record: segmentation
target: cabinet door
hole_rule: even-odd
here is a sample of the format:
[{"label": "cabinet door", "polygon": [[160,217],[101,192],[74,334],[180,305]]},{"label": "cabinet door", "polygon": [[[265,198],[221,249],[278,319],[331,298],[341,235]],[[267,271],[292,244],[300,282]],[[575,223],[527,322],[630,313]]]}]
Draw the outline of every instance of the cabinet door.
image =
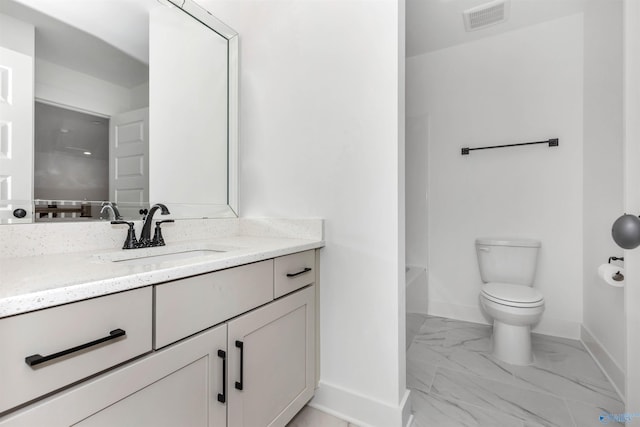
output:
[{"label": "cabinet door", "polygon": [[223,361],[217,352],[226,348],[226,325],[222,325],[92,380],[0,419],[0,426],[67,426],[71,425],[92,426],[184,426],[221,427],[226,426],[226,405],[218,401],[218,394],[224,394],[223,371]]},{"label": "cabinet door", "polygon": [[284,426],[304,405],[312,396],[314,391],[315,359],[315,325],[314,286],[310,286],[240,317],[228,323],[229,383],[228,389],[230,396],[228,408],[229,427],[251,427]]}]

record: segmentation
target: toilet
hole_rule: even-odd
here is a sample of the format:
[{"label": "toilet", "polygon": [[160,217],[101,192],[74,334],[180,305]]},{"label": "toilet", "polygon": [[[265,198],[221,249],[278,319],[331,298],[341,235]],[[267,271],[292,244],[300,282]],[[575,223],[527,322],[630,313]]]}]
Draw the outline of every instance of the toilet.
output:
[{"label": "toilet", "polygon": [[485,312],[493,319],[492,350],[494,357],[505,362],[516,365],[527,365],[533,363],[533,356],[531,346],[531,326],[539,322],[544,310],[544,299],[542,294],[532,287],[535,276],[538,252],[541,245],[540,241],[527,239],[478,238],[475,243],[479,268],[483,284],[480,296],[480,303]]}]

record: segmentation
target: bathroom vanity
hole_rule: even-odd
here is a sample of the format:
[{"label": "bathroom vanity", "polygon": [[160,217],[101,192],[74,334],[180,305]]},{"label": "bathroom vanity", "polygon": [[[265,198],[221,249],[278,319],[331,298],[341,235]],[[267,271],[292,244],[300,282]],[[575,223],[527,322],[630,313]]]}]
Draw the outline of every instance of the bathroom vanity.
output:
[{"label": "bathroom vanity", "polygon": [[[321,220],[251,220],[237,218],[238,34],[192,0],[146,1],[129,11],[124,3],[104,10],[77,2],[71,5],[64,30],[109,28],[107,15],[120,26],[123,16],[139,19],[136,29],[148,26],[148,51],[132,59],[142,71],[134,93],[122,91],[123,103],[94,102],[97,90],[80,87],[70,63],[55,83],[39,81],[44,72],[33,73],[34,63],[43,64],[33,47],[35,31],[45,31],[28,7],[38,5],[39,20],[51,13],[57,26],[65,2],[3,1],[0,22],[16,31],[0,44],[0,66],[14,70],[3,61],[24,56],[24,83],[12,89],[25,107],[12,135],[32,135],[34,126],[33,99],[109,117],[111,144],[104,169],[109,171],[108,195],[41,195],[34,200],[34,177],[43,173],[32,169],[34,147],[0,166],[21,176],[4,173],[14,199],[0,201],[0,249],[0,426],[248,426],[284,426],[312,397],[317,380],[318,249],[323,246]],[[167,246],[119,251],[127,231],[101,222],[89,222],[92,201],[111,206],[113,220],[120,220],[115,204],[132,229],[152,200],[171,200],[171,215],[180,222],[162,229]],[[64,217],[59,199],[87,209],[81,216]],[[143,228],[143,244],[126,247],[148,246],[153,205]],[[92,93],[91,99],[60,99],[66,93]],[[43,203],[56,211],[43,218],[37,206]],[[58,133],[74,135],[74,129],[64,128]],[[73,16],[84,16],[87,22],[76,22]],[[48,85],[57,89],[37,93]],[[18,88],[36,88],[36,94]],[[129,30],[123,40],[133,41]],[[79,13],[86,6],[93,14]]]},{"label": "bathroom vanity", "polygon": [[[312,397],[317,380],[316,355],[316,324],[318,281],[318,250],[324,243],[320,240],[264,237],[232,236],[133,251],[106,251],[0,259],[3,272],[0,305],[0,339],[4,345],[0,357],[0,426],[64,425],[249,426],[285,425]],[[7,280],[12,280],[25,290],[7,295]],[[36,266],[42,261],[31,277],[24,276],[27,265]]]}]

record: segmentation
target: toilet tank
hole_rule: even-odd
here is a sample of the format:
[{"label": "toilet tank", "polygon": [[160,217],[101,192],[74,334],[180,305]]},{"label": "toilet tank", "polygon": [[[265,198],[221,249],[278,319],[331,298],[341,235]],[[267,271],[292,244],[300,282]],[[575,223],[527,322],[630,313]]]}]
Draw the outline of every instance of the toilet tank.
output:
[{"label": "toilet tank", "polygon": [[497,282],[532,286],[535,278],[538,251],[541,245],[540,241],[531,239],[480,238],[479,238],[475,242],[481,278],[484,283]]}]

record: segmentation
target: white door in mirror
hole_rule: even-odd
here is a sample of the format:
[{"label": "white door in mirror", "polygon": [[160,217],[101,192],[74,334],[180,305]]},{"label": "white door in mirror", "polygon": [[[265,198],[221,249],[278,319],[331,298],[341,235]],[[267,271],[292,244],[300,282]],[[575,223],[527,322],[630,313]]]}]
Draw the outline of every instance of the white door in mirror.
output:
[{"label": "white door in mirror", "polygon": [[126,218],[135,218],[139,216],[139,209],[148,208],[149,196],[149,108],[144,108],[112,116],[109,125],[109,200],[118,204],[121,215]]},{"label": "white door in mirror", "polygon": [[31,199],[33,198],[32,191],[33,125],[33,89],[34,85],[33,66],[33,58],[25,54],[0,46],[0,223],[32,222],[32,216]]}]

